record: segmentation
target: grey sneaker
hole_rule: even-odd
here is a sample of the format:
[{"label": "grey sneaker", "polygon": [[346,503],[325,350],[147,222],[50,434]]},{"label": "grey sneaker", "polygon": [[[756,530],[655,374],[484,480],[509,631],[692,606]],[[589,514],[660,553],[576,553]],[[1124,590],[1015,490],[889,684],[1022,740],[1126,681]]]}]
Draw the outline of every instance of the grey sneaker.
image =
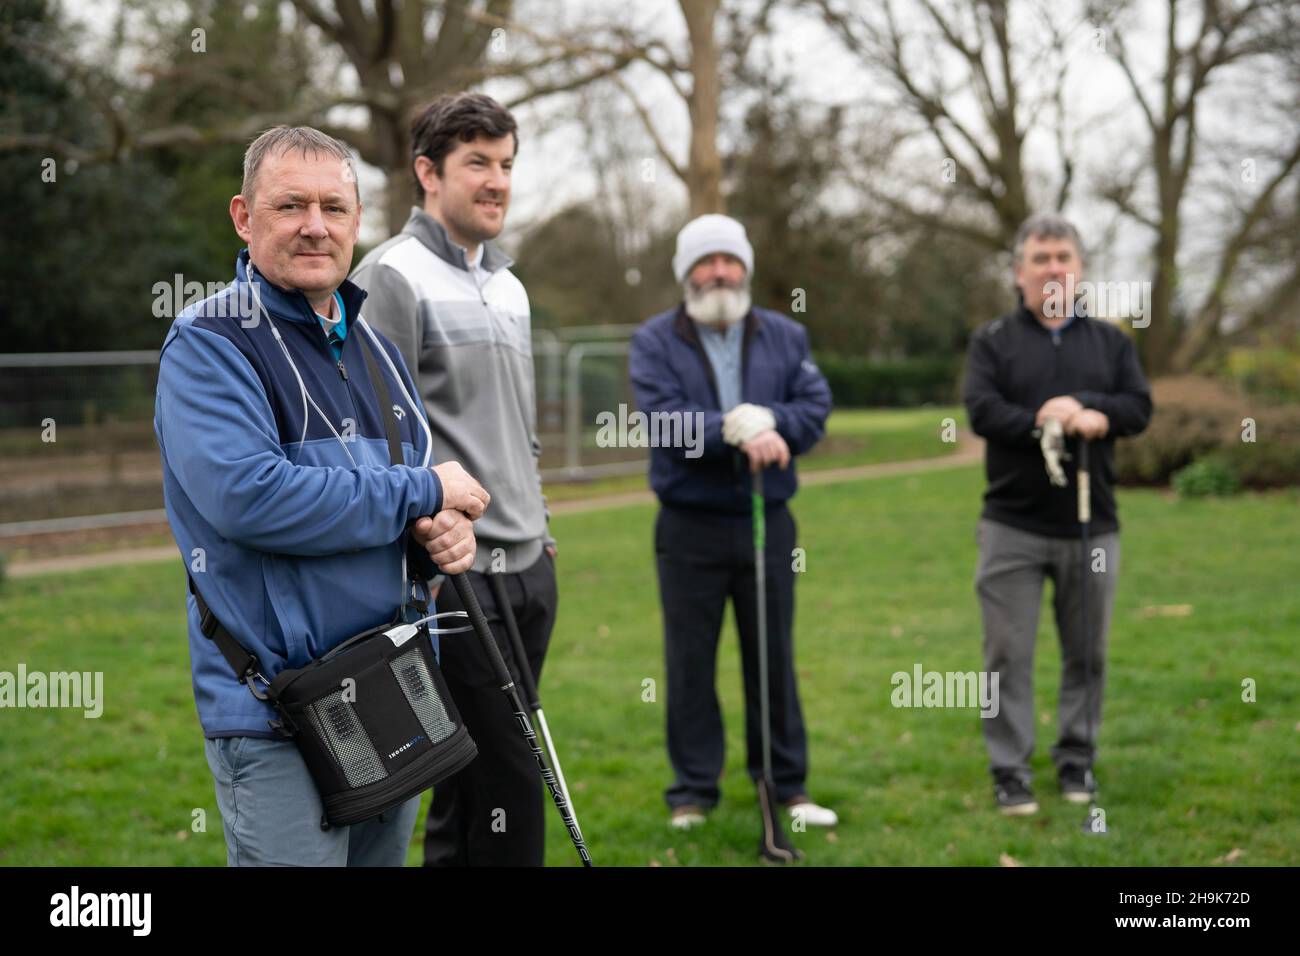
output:
[{"label": "grey sneaker", "polygon": [[1005,816],[1020,816],[1031,815],[1037,812],[1039,808],[1032,791],[1026,781],[1014,775],[995,779],[994,793],[999,810]]},{"label": "grey sneaker", "polygon": [[1068,802],[1079,804],[1086,804],[1095,799],[1097,788],[1094,776],[1089,768],[1077,765],[1065,765],[1058,770],[1058,781],[1063,798]]}]

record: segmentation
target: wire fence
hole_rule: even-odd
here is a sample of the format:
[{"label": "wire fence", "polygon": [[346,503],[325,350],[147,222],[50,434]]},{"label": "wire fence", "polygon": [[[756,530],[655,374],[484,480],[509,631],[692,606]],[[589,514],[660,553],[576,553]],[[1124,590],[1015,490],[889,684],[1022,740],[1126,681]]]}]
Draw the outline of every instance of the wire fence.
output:
[{"label": "wire fence", "polygon": [[[163,505],[161,464],[152,425],[160,355],[152,351],[0,354],[0,538],[74,529],[108,527],[132,521],[157,522]],[[542,475],[545,482],[587,481],[604,475],[636,473],[645,469],[645,449],[600,447],[597,442],[597,414],[634,406],[627,370],[627,348],[633,325],[598,325],[553,331],[535,329],[533,343]]]}]

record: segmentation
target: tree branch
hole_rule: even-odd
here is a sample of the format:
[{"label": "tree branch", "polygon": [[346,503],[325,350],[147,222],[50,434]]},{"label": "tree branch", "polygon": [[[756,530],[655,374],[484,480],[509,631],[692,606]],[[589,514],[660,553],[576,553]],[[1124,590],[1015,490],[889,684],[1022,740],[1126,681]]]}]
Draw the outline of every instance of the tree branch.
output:
[{"label": "tree branch", "polygon": [[623,91],[630,101],[651,139],[656,151],[669,167],[672,172],[685,184],[686,180],[685,171],[669,152],[650,115],[622,76],[615,74],[613,78],[614,83]]}]

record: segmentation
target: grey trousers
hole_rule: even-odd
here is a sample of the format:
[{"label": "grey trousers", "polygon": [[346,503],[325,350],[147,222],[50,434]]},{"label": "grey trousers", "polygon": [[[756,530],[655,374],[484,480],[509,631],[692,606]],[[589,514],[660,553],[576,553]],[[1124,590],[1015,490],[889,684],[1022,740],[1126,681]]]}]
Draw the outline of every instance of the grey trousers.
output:
[{"label": "grey trousers", "polygon": [[212,773],[226,840],[228,866],[403,866],[418,814],[420,797],[416,796],[381,815],[347,827],[322,830],[320,824],[324,805],[296,745],[290,741],[250,737],[205,739],[205,754]]},{"label": "grey trousers", "polygon": [[[1083,566],[1080,539],[1042,536],[981,518],[977,528],[979,559],[975,584],[982,611],[985,670],[999,673],[999,707],[997,716],[981,720],[994,776],[1014,775],[1030,780],[1029,762],[1035,744],[1035,715],[1032,683],[1034,654],[1044,580],[1050,577],[1054,585],[1054,610],[1061,647],[1062,669],[1058,716],[1059,734],[1051,756],[1058,769],[1067,765],[1091,767],[1101,721],[1107,639],[1119,570],[1120,550],[1118,533],[1090,536],[1088,564]],[[1091,720],[1088,715],[1089,693],[1085,655],[1091,650]],[[1082,616],[1085,581],[1089,633],[1084,634]]]}]

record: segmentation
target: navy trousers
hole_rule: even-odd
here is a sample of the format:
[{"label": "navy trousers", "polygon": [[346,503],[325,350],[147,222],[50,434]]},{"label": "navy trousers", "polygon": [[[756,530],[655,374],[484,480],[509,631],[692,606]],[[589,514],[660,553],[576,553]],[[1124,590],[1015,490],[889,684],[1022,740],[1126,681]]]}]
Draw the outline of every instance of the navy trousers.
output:
[{"label": "navy trousers", "polygon": [[[655,524],[655,546],[663,616],[667,679],[667,746],[676,779],[665,795],[670,808],[690,803],[709,809],[720,800],[719,779],[725,760],[725,734],[715,685],[717,650],[726,602],[731,600],[739,634],[744,685],[748,771],[753,780],[762,776],[756,593],[752,523],[748,516],[737,517],[663,506]],[[807,769],[807,743],[796,684],[793,643],[795,522],[784,503],[767,508],[765,562],[772,760],[776,799],[782,802],[803,793]]]}]

